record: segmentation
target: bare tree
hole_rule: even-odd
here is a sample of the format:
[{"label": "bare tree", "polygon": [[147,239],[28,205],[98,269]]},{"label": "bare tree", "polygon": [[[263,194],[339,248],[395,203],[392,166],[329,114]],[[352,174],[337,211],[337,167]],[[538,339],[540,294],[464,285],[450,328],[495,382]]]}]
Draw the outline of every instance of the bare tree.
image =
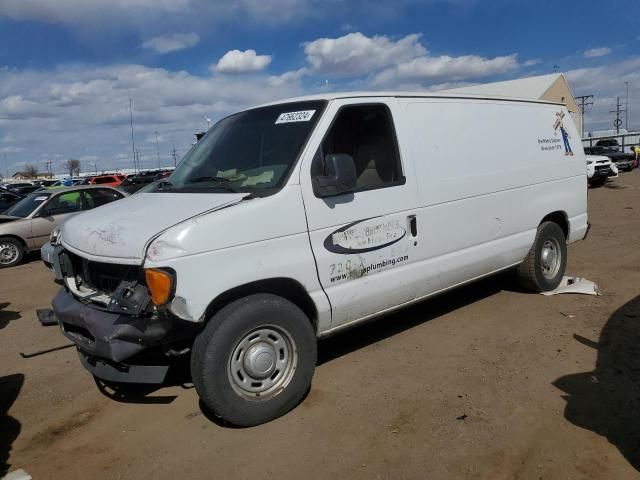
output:
[{"label": "bare tree", "polygon": [[33,178],[37,177],[38,170],[37,166],[36,166],[32,164],[26,164],[25,167],[25,172],[29,178]]},{"label": "bare tree", "polygon": [[80,161],[76,159],[70,159],[65,162],[65,166],[68,171],[69,171],[69,174],[72,178],[74,175],[79,175],[80,171]]}]

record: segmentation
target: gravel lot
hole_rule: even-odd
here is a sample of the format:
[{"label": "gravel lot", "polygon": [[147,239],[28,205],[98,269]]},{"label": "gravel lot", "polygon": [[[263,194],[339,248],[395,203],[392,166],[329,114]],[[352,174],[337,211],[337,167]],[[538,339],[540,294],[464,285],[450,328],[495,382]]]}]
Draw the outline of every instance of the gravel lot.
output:
[{"label": "gravel lot", "polygon": [[520,292],[509,274],[497,276],[409,308],[321,343],[320,360],[309,396],[292,412],[276,421],[251,429],[231,429],[217,424],[201,411],[195,390],[182,385],[101,392],[81,366],[73,348],[25,360],[18,353],[67,344],[57,327],[40,327],[34,309],[46,307],[58,288],[37,257],[16,268],[0,271],[0,474],[22,467],[36,479],[197,478],[260,478],[449,479],[636,479],[640,465],[640,295],[640,173],[637,169],[598,189],[589,190],[589,211],[593,227],[587,240],[569,247],[568,273],[596,281],[604,294],[600,297],[560,295],[548,297]]}]

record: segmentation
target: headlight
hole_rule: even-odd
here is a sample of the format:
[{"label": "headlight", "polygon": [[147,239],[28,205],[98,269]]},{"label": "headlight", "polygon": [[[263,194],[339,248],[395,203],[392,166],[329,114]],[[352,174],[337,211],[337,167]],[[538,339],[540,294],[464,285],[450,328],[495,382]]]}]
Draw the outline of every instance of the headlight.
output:
[{"label": "headlight", "polygon": [[61,238],[61,230],[59,227],[55,227],[57,228],[54,228],[50,235],[50,243],[53,245],[57,245],[59,242]]}]

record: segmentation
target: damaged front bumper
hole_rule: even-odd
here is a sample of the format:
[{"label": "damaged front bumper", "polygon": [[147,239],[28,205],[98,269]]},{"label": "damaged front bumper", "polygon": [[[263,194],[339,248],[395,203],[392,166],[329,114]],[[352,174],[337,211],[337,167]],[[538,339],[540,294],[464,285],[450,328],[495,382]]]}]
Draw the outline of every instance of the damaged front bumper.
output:
[{"label": "damaged front bumper", "polygon": [[[162,354],[169,351],[171,344],[181,336],[176,335],[176,324],[181,322],[166,315],[157,315],[146,317],[135,317],[107,312],[88,306],[77,300],[65,289],[61,289],[52,302],[53,311],[64,335],[77,346],[83,366],[97,377],[108,381],[142,383],[163,383],[169,367],[169,358],[166,356],[166,364],[158,364],[157,357],[162,358]],[[143,353],[156,353],[153,364],[145,363]],[[134,358],[138,359],[136,363],[127,361]]]},{"label": "damaged front bumper", "polygon": [[[190,343],[195,335],[197,326],[179,319],[165,309],[151,307],[145,282],[135,281],[136,273],[127,272],[126,279],[119,275],[123,272],[108,270],[103,276],[113,282],[111,291],[102,291],[93,286],[97,280],[97,273],[90,270],[99,270],[100,264],[91,264],[64,251],[59,245],[51,258],[57,281],[64,286],[52,300],[52,308],[63,334],[76,345],[84,367],[97,377],[107,381],[133,383],[162,383],[167,375],[172,357],[188,353]],[[121,279],[118,284],[114,276]]]}]

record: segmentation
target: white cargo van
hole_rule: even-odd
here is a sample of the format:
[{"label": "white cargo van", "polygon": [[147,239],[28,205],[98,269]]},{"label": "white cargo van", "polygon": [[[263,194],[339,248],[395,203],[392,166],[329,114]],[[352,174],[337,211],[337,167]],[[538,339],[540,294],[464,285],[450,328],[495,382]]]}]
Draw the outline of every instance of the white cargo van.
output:
[{"label": "white cargo van", "polygon": [[452,288],[505,269],[516,268],[523,285],[536,292],[555,288],[564,274],[568,244],[584,238],[588,229],[585,160],[580,137],[563,105],[538,101],[429,94],[339,94],[288,100],[240,112],[218,122],[186,156],[172,175],[146,191],[71,219],[53,234],[55,274],[63,287],[52,302],[63,333],[76,343],[82,364],[97,377],[114,382],[163,382],[171,356],[190,355],[193,381],[204,404],[222,419],[237,425],[253,425],[273,419],[294,407],[309,389],[316,362],[316,339]]}]

